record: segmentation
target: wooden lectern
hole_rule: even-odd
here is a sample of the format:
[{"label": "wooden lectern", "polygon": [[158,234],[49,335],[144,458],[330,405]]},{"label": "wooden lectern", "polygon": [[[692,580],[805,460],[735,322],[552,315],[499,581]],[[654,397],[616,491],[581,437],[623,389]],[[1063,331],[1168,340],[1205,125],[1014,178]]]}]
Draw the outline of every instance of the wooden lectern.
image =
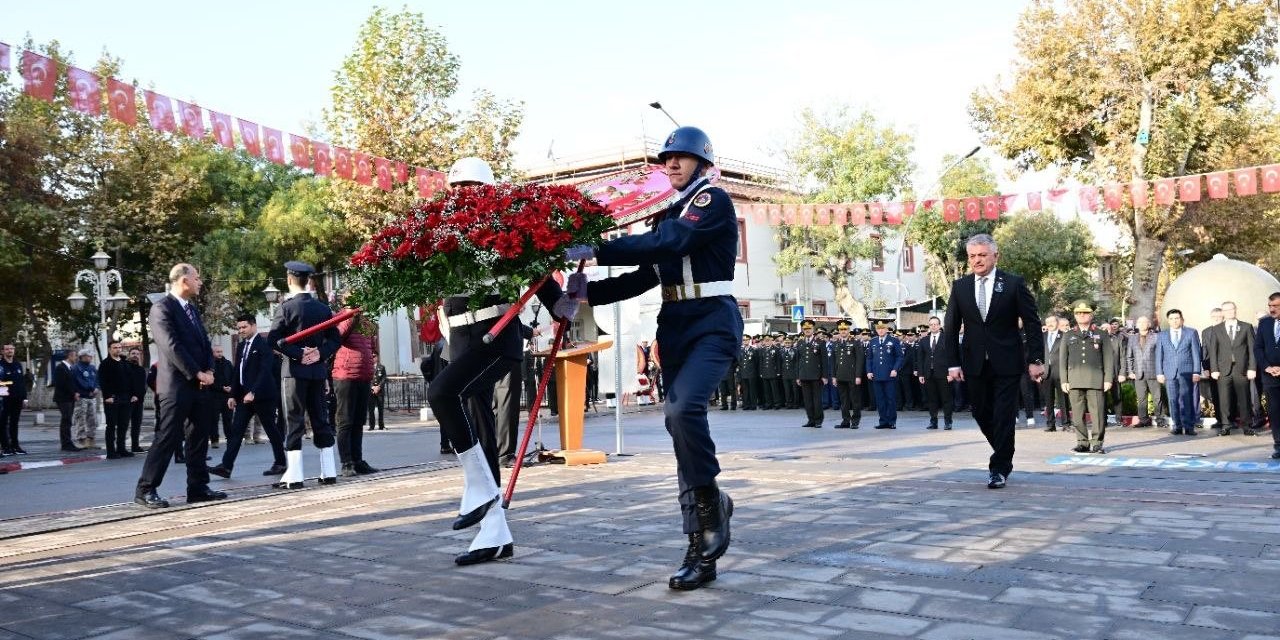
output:
[{"label": "wooden lectern", "polygon": [[582,449],[583,426],[586,396],[586,380],[588,368],[588,354],[605,350],[612,346],[612,341],[606,340],[559,351],[556,355],[555,368],[559,417],[560,450],[549,452],[547,456],[568,465],[606,463],[606,456],[602,451]]}]

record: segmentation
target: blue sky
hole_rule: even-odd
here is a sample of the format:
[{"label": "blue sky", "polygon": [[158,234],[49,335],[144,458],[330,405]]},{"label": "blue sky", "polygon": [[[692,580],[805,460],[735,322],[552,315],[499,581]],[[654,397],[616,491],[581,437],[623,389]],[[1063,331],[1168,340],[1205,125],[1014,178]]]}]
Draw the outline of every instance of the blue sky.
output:
[{"label": "blue sky", "polygon": [[[544,163],[550,145],[561,160],[636,146],[641,134],[660,139],[672,125],[646,104],[657,99],[682,123],[706,128],[723,156],[771,165],[780,165],[777,153],[795,129],[796,113],[804,107],[863,106],[915,134],[922,176],[936,169],[942,153],[963,153],[977,144],[966,111],[970,91],[1006,72],[1014,49],[1016,20],[1024,2],[1011,0],[965,3],[939,1],[865,2],[487,2],[407,2],[445,35],[461,62],[462,96],[482,87],[526,105],[526,120],[515,149],[524,167]],[[186,5],[148,1],[124,3],[56,0],[6,3],[0,38],[16,48],[28,34],[39,42],[57,39],[85,67],[105,49],[124,60],[124,75],[172,96],[285,130],[302,131],[328,103],[334,70],[353,45],[358,27],[374,4],[361,2],[231,1]]]}]

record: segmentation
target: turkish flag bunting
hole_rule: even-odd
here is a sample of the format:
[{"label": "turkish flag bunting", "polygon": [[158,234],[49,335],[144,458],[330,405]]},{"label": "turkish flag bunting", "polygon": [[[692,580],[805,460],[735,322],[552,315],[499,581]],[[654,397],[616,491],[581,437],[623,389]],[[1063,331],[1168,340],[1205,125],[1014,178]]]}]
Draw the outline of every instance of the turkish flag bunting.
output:
[{"label": "turkish flag bunting", "polygon": [[798,221],[801,226],[811,226],[813,223],[815,212],[814,207],[810,205],[803,205],[799,208]]},{"label": "turkish flag bunting", "polygon": [[1080,208],[1085,211],[1092,212],[1098,209],[1099,192],[1097,188],[1092,186],[1081,187],[1079,194],[1079,198]]},{"label": "turkish flag bunting", "polygon": [[873,225],[878,225],[883,224],[883,206],[877,202],[867,204],[869,216],[869,223]]},{"label": "turkish flag bunting", "polygon": [[867,223],[868,210],[865,204],[859,203],[849,204],[849,224],[854,225],[863,225]]},{"label": "turkish flag bunting", "polygon": [[1227,198],[1229,190],[1228,183],[1229,181],[1227,172],[1219,172],[1211,173],[1206,176],[1208,188],[1209,197],[1213,199],[1218,199]]},{"label": "turkish flag bunting", "polygon": [[374,157],[374,166],[376,174],[376,182],[378,187],[384,191],[390,191],[393,186],[393,169],[389,160],[379,157]]},{"label": "turkish flag bunting", "polygon": [[1102,190],[1104,203],[1107,209],[1114,211],[1119,211],[1123,205],[1123,185],[1119,183],[1112,183],[1103,186]]},{"label": "turkish flag bunting", "polygon": [[1000,212],[1007,212],[1012,211],[1019,196],[1019,194],[1011,194],[1009,195],[1003,195],[999,196],[1000,200]]},{"label": "turkish flag bunting", "polygon": [[920,206],[923,209],[931,209],[938,201],[934,199],[928,199],[921,201]]},{"label": "turkish flag bunting", "polygon": [[756,204],[749,206],[751,217],[754,224],[759,225],[767,225],[768,223],[767,209],[765,205]]},{"label": "turkish flag bunting", "polygon": [[1280,164],[1275,164],[1262,167],[1261,191],[1264,193],[1273,193],[1280,192]]},{"label": "turkish flag bunting", "polygon": [[798,212],[798,206],[794,204],[784,204],[782,207],[783,219],[786,225],[793,225],[797,224]]},{"label": "turkish flag bunting", "polygon": [[1167,206],[1173,204],[1176,191],[1176,186],[1174,178],[1154,180],[1154,202],[1158,205]]},{"label": "turkish flag bunting", "polygon": [[369,155],[363,152],[355,151],[353,156],[355,167],[355,181],[364,185],[371,185],[373,182],[373,168],[371,159]]},{"label": "turkish flag bunting", "polygon": [[954,199],[947,199],[943,201],[943,219],[947,222],[959,222],[961,215],[961,206],[959,201]]},{"label": "turkish flag bunting", "polygon": [[74,67],[69,67],[67,82],[68,99],[72,108],[83,113],[96,116],[100,115],[102,99],[100,81],[97,74]]},{"label": "turkish flag bunting", "polygon": [[1000,213],[1000,208],[1002,200],[1000,196],[988,196],[982,198],[982,203],[983,217],[988,220],[998,220]]},{"label": "turkish flag bunting", "polygon": [[1257,194],[1257,172],[1255,168],[1249,168],[1232,172],[1232,178],[1235,185],[1235,189],[1237,196],[1249,196]]},{"label": "turkish flag bunting", "polygon": [[11,60],[10,47],[7,43],[0,42],[0,70],[7,74],[10,72],[11,66]]},{"label": "turkish flag bunting", "polygon": [[399,184],[408,182],[408,166],[405,162],[395,161],[393,165],[394,171],[394,175],[396,183]]},{"label": "turkish flag bunting", "polygon": [[[768,216],[769,224],[773,226],[777,226],[781,224],[782,220],[780,207],[776,205],[770,205],[768,208]],[[838,210],[841,205],[837,205]]]},{"label": "turkish flag bunting", "polygon": [[1039,192],[1026,193],[1028,211],[1039,211],[1043,208],[1041,196]]},{"label": "turkish flag bunting", "polygon": [[332,151],[330,145],[312,141],[311,146],[314,158],[313,161],[313,168],[315,175],[324,177],[331,176],[334,167]]},{"label": "turkish flag bunting", "polygon": [[1052,189],[1047,192],[1047,196],[1050,202],[1057,204],[1061,203],[1069,191],[1068,189]]},{"label": "turkish flag bunting", "polygon": [[897,225],[902,224],[904,207],[903,203],[899,202],[893,202],[886,205],[885,210],[886,223],[892,225]]},{"label": "turkish flag bunting", "polygon": [[916,209],[916,201],[907,201],[904,203],[903,212],[904,218],[908,218],[912,217],[915,213]]},{"label": "turkish flag bunting", "polygon": [[171,101],[169,97],[148,90],[143,92],[149,116],[150,123],[153,128],[162,131],[173,132],[177,129]]},{"label": "turkish flag bunting", "polygon": [[290,134],[290,153],[292,164],[296,167],[304,169],[309,169],[312,165],[311,157],[309,151],[309,140],[305,137],[294,134]]},{"label": "turkish flag bunting", "polygon": [[1148,183],[1144,180],[1133,180],[1130,185],[1130,193],[1133,206],[1137,208],[1145,208],[1148,203]]},{"label": "turkish flag bunting", "polygon": [[52,101],[54,94],[57,77],[57,66],[54,60],[30,51],[24,51],[21,61],[21,72],[24,79],[24,92],[32,97],[47,101]]},{"label": "turkish flag bunting", "polygon": [[1178,189],[1179,199],[1184,202],[1196,202],[1200,201],[1202,192],[1201,188],[1200,175],[1186,176],[1178,180]]},{"label": "turkish flag bunting", "polygon": [[214,141],[225,149],[234,150],[235,148],[232,119],[229,115],[220,113],[210,110],[209,115]]},{"label": "turkish flag bunting", "polygon": [[352,179],[354,175],[354,167],[350,150],[343,147],[333,147],[334,169],[334,173],[340,178],[348,180]]},{"label": "turkish flag bunting", "polygon": [[438,191],[445,189],[445,173],[424,168],[418,167],[415,170],[415,180],[417,184],[419,196],[424,199],[431,199]]},{"label": "turkish flag bunting", "polygon": [[136,126],[137,120],[137,112],[135,92],[133,86],[113,78],[108,78],[108,97],[109,113],[114,119],[130,126]]},{"label": "turkish flag bunting", "polygon": [[281,131],[274,129],[263,127],[262,132],[266,158],[270,161],[281,165],[285,164],[283,135]]},{"label": "turkish flag bunting", "polygon": [[260,140],[259,125],[253,122],[240,119],[236,119],[238,120],[242,143],[246,151],[251,155],[261,157],[262,152]]},{"label": "turkish flag bunting", "polygon": [[981,219],[981,205],[980,200],[976,197],[970,197],[963,200],[964,215],[965,221],[977,221]]},{"label": "turkish flag bunting", "polygon": [[205,133],[204,129],[202,109],[199,106],[179,100],[177,101],[182,123],[182,130],[189,136],[195,139],[202,139]]},{"label": "turkish flag bunting", "polygon": [[818,206],[814,219],[816,225],[827,226],[831,224],[831,208],[827,206]]}]

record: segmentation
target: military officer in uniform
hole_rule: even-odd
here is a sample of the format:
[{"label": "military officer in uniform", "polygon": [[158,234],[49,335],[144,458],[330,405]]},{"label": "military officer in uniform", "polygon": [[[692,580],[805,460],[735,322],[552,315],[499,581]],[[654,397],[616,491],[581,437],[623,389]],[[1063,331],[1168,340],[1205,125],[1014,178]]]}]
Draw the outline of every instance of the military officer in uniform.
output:
[{"label": "military officer in uniform", "polygon": [[738,361],[737,372],[737,381],[740,387],[740,394],[743,411],[752,411],[756,410],[757,397],[754,389],[753,380],[758,375],[758,361],[755,346],[751,336],[743,334],[741,349]]},{"label": "military officer in uniform", "polygon": [[823,386],[822,402],[822,406],[824,410],[828,409],[839,410],[839,404],[838,393],[834,376],[835,369],[834,364],[834,349],[832,342],[831,336],[825,329],[819,329],[816,334],[826,347],[825,357],[827,370],[832,373]]},{"label": "military officer in uniform", "polygon": [[782,375],[780,351],[772,334],[765,334],[763,346],[758,352],[759,372],[763,394],[761,409],[768,409],[777,410],[782,408]]},{"label": "military officer in uniform", "polygon": [[896,429],[897,407],[897,373],[903,368],[905,357],[901,342],[895,337],[889,334],[889,321],[879,320],[875,322],[876,336],[868,344],[866,355],[866,367],[867,379],[872,382],[872,388],[879,417],[879,423],[875,429]]},{"label": "military officer in uniform", "polygon": [[834,355],[834,377],[839,398],[839,408],[841,415],[841,422],[835,428],[859,428],[861,416],[861,399],[859,393],[865,373],[865,349],[861,341],[850,334],[851,322],[843,319],[837,322],[837,334],[832,343]]},{"label": "military officer in uniform", "polygon": [[777,333],[782,341],[782,346],[780,350],[783,388],[783,406],[787,409],[796,409],[800,407],[799,394],[799,387],[794,383],[798,378],[798,362],[793,337],[783,332]]},{"label": "military officer in uniform", "polygon": [[313,442],[320,454],[320,483],[336,484],[337,466],[333,448],[335,443],[334,427],[329,421],[325,398],[325,387],[328,375],[326,363],[336,352],[341,342],[338,328],[332,327],[294,344],[281,344],[282,339],[331,318],[333,314],[327,305],[313,297],[306,287],[315,270],[308,264],[297,260],[286,263],[289,297],[277,308],[267,342],[283,355],[287,364],[282,368],[285,416],[288,427],[285,439],[286,470],[274,487],[279,488],[301,488],[305,477],[301,450],[306,418],[310,419]]},{"label": "military officer in uniform", "polygon": [[801,324],[803,335],[796,345],[798,373],[795,384],[799,385],[807,420],[802,426],[808,428],[821,428],[824,419],[821,401],[822,389],[830,375],[827,365],[826,346],[815,334],[815,323],[811,320],[806,319]]},{"label": "military officer in uniform", "polygon": [[711,140],[700,128],[677,127],[666,139],[658,156],[679,196],[673,205],[655,217],[653,230],[647,233],[620,236],[598,247],[571,247],[566,256],[570,261],[594,256],[601,266],[641,266],[637,270],[591,283],[587,288],[587,302],[594,306],[631,298],[660,285],[663,303],[657,318],[657,338],[664,348],[663,376],[666,383],[665,425],[673,439],[683,528],[690,542],[682,565],[668,580],[671,589],[690,590],[716,579],[716,561],[729,549],[732,500],[715,482],[720,470],[707,418],[708,401],[718,381],[739,353],[744,321],[732,293],[739,243],[738,220],[728,193],[710,183],[707,173],[715,163]]},{"label": "military officer in uniform", "polygon": [[[1069,394],[1077,435],[1077,445],[1072,451],[1079,452],[1105,453],[1104,444],[1106,418],[1104,394],[1111,389],[1116,367],[1109,336],[1092,327],[1093,309],[1088,302],[1081,300],[1076,303],[1073,310],[1078,327],[1063,337],[1059,355],[1058,368],[1062,390]],[[1092,427],[1092,438],[1084,419],[1087,413]]]},{"label": "military officer in uniform", "polygon": [[726,372],[721,381],[718,392],[721,410],[737,410],[738,406],[737,382],[738,368],[738,361],[736,358],[733,363]]}]

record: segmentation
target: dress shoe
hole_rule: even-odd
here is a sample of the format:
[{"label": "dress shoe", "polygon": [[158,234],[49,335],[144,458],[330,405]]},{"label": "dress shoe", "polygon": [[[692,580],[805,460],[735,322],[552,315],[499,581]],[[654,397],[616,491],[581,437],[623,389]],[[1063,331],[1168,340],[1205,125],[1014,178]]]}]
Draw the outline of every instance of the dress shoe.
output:
[{"label": "dress shoe", "polygon": [[508,454],[500,457],[498,462],[500,467],[505,468],[512,468],[515,463],[515,456],[512,454]]},{"label": "dress shoe", "polygon": [[936,430],[938,429],[938,425],[936,423],[932,423],[927,426],[926,429],[931,430]]},{"label": "dress shoe", "polygon": [[208,473],[228,480],[231,476],[232,470],[220,464],[216,466],[208,468]]},{"label": "dress shoe", "polygon": [[453,530],[461,530],[473,526],[481,521],[491,507],[498,503],[501,497],[495,497],[494,499],[474,509],[470,512],[466,514],[460,514],[456,517],[451,526]]},{"label": "dress shoe", "polygon": [[1089,452],[1089,445],[1079,444],[1071,450],[1075,453],[1085,453]]},{"label": "dress shoe", "polygon": [[66,444],[61,447],[61,451],[68,452],[78,452],[82,450],[81,448],[73,444]]},{"label": "dress shoe", "polygon": [[820,423],[815,423],[811,426],[814,428],[822,428],[822,423],[818,422]]},{"label": "dress shoe", "polygon": [[1245,436],[1255,436],[1256,432],[1254,429],[1246,427],[1247,428],[1243,428],[1242,433]]},{"label": "dress shoe", "polygon": [[733,501],[727,494],[721,491],[714,485],[693,488],[695,513],[701,530],[701,560],[709,562],[717,560],[727,551],[731,540],[730,523],[733,512]]},{"label": "dress shoe", "polygon": [[991,472],[987,486],[990,489],[998,489],[1006,487],[1006,479],[1004,475],[995,472]]},{"label": "dress shoe", "polygon": [[341,477],[355,477],[357,474],[352,463],[343,463],[339,473]]},{"label": "dress shoe", "polygon": [[453,454],[454,452],[452,448],[448,446],[442,445],[440,448],[440,454],[443,455]]},{"label": "dress shoe", "polygon": [[273,489],[299,489],[304,488],[304,482],[288,482],[280,481],[274,483],[271,485]]},{"label": "dress shoe", "polygon": [[1101,443],[1093,444],[1089,449],[1091,453],[1102,454],[1106,454],[1107,452]]},{"label": "dress shoe", "polygon": [[1276,451],[1271,454],[1271,459],[1280,459],[1280,451]]},{"label": "dress shoe", "polygon": [[117,452],[119,457],[124,458],[130,457],[134,457],[135,454],[126,449],[119,449]]},{"label": "dress shoe", "polygon": [[669,588],[677,590],[693,590],[708,582],[713,581],[717,578],[715,561],[706,561],[701,558],[700,551],[702,546],[701,533],[689,533],[689,546],[682,565],[669,579]]},{"label": "dress shoe", "polygon": [[287,469],[287,467],[283,465],[274,465],[262,473],[263,476],[277,476],[283,474]]},{"label": "dress shoe", "polygon": [[1227,436],[1230,434],[1231,428],[1224,428],[1219,431],[1218,435],[1221,436]]},{"label": "dress shoe", "polygon": [[1043,431],[1048,432],[1056,432],[1057,430],[1056,426],[1054,425],[1047,425],[1043,430]]},{"label": "dress shoe", "polygon": [[803,428],[810,428],[814,427],[813,423],[809,422],[807,422],[800,426]]},{"label": "dress shoe", "polygon": [[852,422],[851,421],[850,428],[853,429],[859,429],[860,427],[860,423],[856,421]]},{"label": "dress shoe", "polygon": [[455,564],[462,566],[471,565],[500,559],[511,558],[514,554],[514,547],[513,543],[508,543],[500,547],[492,547],[473,550],[455,557]]},{"label": "dress shoe", "polygon": [[216,501],[224,499],[228,496],[225,492],[206,489],[199,491],[189,492],[186,498],[187,504],[195,503]]},{"label": "dress shoe", "polygon": [[944,426],[944,430],[951,430],[953,429],[953,425],[951,422],[947,422]]},{"label": "dress shoe", "polygon": [[214,449],[218,449],[220,445],[219,446],[219,441],[212,441],[210,444],[210,448]]},{"label": "dress shoe", "polygon": [[1179,429],[1174,429],[1170,431],[1171,435],[1183,435],[1183,431]]},{"label": "dress shoe", "polygon": [[1185,435],[1187,436],[1191,436],[1193,437],[1198,435],[1198,432],[1192,429],[1189,429],[1185,431]]},{"label": "dress shoe", "polygon": [[[26,455],[29,453],[19,446],[15,446],[13,449],[14,454],[19,455]],[[1246,435],[1252,435],[1247,433]]]},{"label": "dress shoe", "polygon": [[[113,450],[106,452],[105,459],[117,459],[121,457],[118,453]],[[9,452],[11,456],[13,452]]]},{"label": "dress shoe", "polygon": [[135,496],[134,503],[150,508],[166,508],[170,506],[168,501],[160,498],[156,492],[153,490],[143,495]]},{"label": "dress shoe", "polygon": [[851,428],[849,423],[847,422],[842,422],[834,426],[835,429],[847,429]]},{"label": "dress shoe", "polygon": [[361,460],[354,463],[353,467],[356,473],[361,475],[377,473],[381,470],[370,466],[365,460]]},{"label": "dress shoe", "polygon": [[874,428],[877,429],[888,429],[893,428],[891,425],[885,424],[879,424]]},{"label": "dress shoe", "polygon": [[147,451],[147,449],[136,445],[134,445],[131,449],[132,454],[133,453],[143,453]]},{"label": "dress shoe", "polygon": [[322,477],[318,479],[319,485],[333,485],[337,484],[337,477]]}]

